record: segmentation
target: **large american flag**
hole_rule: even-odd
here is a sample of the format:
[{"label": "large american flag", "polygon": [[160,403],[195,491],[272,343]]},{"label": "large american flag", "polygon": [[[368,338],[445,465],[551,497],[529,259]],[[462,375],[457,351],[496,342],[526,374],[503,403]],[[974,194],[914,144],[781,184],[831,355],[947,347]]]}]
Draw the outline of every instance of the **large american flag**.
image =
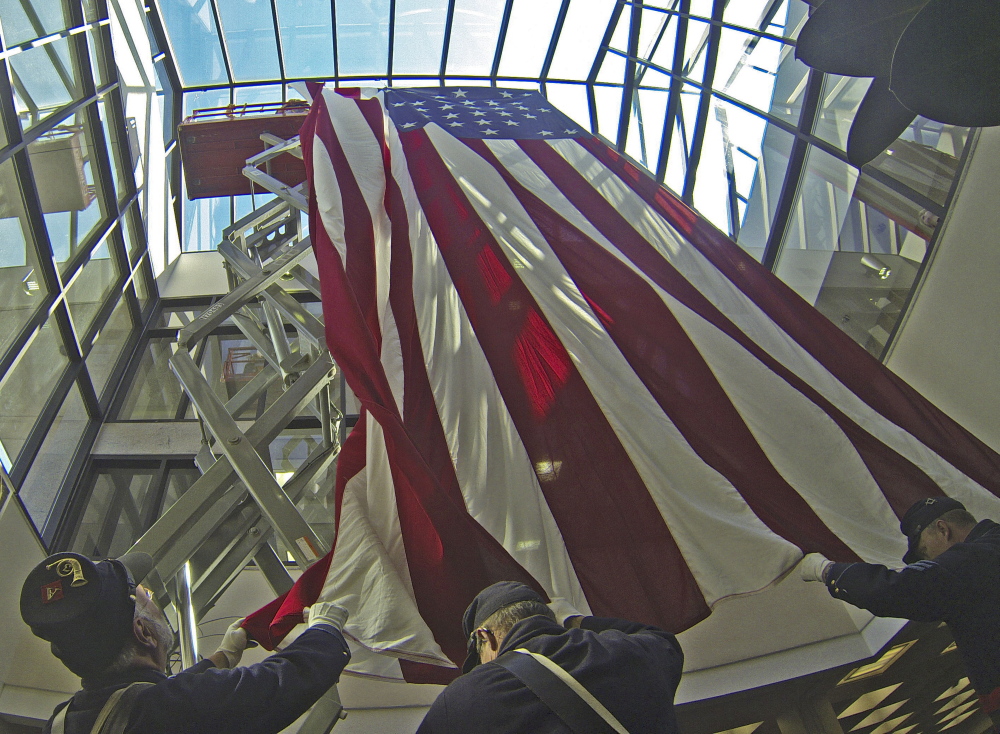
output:
[{"label": "large american flag", "polygon": [[1000,457],[901,381],[709,223],[534,92],[488,88],[392,89],[365,99],[356,91],[314,88],[314,104],[300,135],[309,177],[310,229],[320,272],[328,344],[364,409],[340,456],[337,472],[338,535],[334,551],[307,571],[291,592],[251,617],[246,627],[269,648],[301,620],[301,608],[317,599],[340,599],[352,612],[346,631],[355,640],[354,670],[413,681],[447,681],[466,653],[460,615],[477,592],[498,579],[519,579],[586,612],[657,624],[676,633],[697,624],[723,599],[765,588],[814,550],[834,559],[899,563],[905,544],[895,530],[898,517],[917,499],[947,492],[983,515],[1000,509]]}]

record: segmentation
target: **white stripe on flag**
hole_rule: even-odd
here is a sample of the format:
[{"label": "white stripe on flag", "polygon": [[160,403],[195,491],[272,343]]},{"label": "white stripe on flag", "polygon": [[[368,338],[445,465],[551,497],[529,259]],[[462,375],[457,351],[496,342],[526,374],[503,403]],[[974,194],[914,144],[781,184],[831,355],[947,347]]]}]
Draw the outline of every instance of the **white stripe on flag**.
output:
[{"label": "white stripe on flag", "polygon": [[[517,271],[567,351],[622,443],[660,511],[709,605],[726,596],[753,591],[768,585],[802,557],[799,548],[774,534],[753,512],[727,479],[703,462],[664,413],[603,328],[524,209],[497,172],[471,149],[431,124],[426,131],[450,170],[462,172],[456,179],[511,261],[528,264]],[[745,558],[744,564],[732,564],[732,558]]]},{"label": "white stripe on flag", "polygon": [[395,131],[387,138],[392,154],[392,174],[400,189],[407,213],[412,256],[413,300],[427,374],[456,474],[469,513],[542,585],[551,596],[563,597],[584,613],[590,610],[555,521],[541,491],[534,468],[519,437],[417,199]]},{"label": "white stripe on flag", "polygon": [[600,194],[691,283],[702,293],[710,293],[714,305],[742,331],[772,357],[820,393],[860,426],[889,447],[921,468],[947,494],[961,500],[985,515],[1000,512],[1000,499],[984,488],[908,433],[873,409],[836,378],[817,360],[774,323],[756,304],[721,273],[695,248],[684,242],[683,238],[615,175],[609,175],[605,166],[573,140],[557,140],[549,143],[562,157],[588,180]]}]

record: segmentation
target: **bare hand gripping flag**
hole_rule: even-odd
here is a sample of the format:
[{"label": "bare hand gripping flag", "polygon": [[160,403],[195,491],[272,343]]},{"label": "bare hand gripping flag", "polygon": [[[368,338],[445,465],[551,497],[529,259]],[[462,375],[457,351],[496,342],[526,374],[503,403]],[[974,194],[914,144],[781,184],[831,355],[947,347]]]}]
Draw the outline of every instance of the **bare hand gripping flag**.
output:
[{"label": "bare hand gripping flag", "polygon": [[679,632],[704,619],[721,599],[766,588],[813,550],[834,559],[899,563],[905,544],[892,530],[913,501],[945,492],[981,514],[1000,508],[1000,457],[903,383],[705,220],[532,92],[486,88],[387,90],[368,100],[318,88],[300,138],[309,175],[310,229],[320,272],[328,344],[364,409],[340,456],[337,473],[338,534],[334,551],[307,572],[292,591],[247,620],[252,636],[271,647],[301,619],[301,607],[319,599],[340,599],[353,612],[345,631],[357,642],[354,665],[366,673],[416,681],[447,681],[466,654],[460,615],[476,593],[495,580],[518,579],[593,614],[629,618]]}]

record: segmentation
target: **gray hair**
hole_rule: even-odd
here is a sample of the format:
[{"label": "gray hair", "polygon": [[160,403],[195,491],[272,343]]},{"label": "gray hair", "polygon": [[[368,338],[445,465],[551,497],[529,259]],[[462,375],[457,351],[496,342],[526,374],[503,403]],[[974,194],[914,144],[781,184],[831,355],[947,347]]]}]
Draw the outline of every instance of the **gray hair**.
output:
[{"label": "gray hair", "polygon": [[945,513],[938,518],[952,524],[962,527],[970,527],[977,525],[977,520],[971,513],[964,509],[954,509]]},{"label": "gray hair", "polygon": [[[555,614],[542,602],[530,601],[521,601],[501,608],[485,620],[480,627],[489,630],[500,641],[508,634],[513,626],[518,622],[533,616],[543,616],[555,622]],[[477,651],[481,652],[484,644],[483,640],[477,636]]]}]

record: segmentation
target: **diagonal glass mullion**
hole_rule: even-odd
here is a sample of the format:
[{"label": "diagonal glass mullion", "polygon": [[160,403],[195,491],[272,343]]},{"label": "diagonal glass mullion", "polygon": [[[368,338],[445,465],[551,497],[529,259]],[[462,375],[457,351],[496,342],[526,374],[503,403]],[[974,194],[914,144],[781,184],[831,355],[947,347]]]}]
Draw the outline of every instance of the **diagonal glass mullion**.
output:
[{"label": "diagonal glass mullion", "polygon": [[690,10],[690,0],[680,0],[680,8],[683,14],[677,16],[676,33],[672,69],[669,73],[671,78],[667,107],[661,139],[660,152],[656,170],[656,180],[661,183],[666,179],[667,161],[670,151],[675,120],[680,106],[680,97],[682,85],[680,79],[683,70],[688,22],[687,14]]},{"label": "diagonal glass mullion", "polygon": [[632,5],[629,23],[628,56],[626,63],[624,83],[618,126],[617,147],[618,151],[624,153],[626,145],[631,111],[634,102],[637,103],[636,92],[636,82],[639,35],[642,16],[642,2],[639,0]]},{"label": "diagonal glass mullion", "polygon": [[441,60],[439,73],[440,77],[440,84],[444,87],[445,81],[447,64],[450,49],[452,32],[454,23],[456,0],[448,0],[448,7],[447,7]]},{"label": "diagonal glass mullion", "polygon": [[539,77],[539,81],[543,95],[545,92],[545,85],[548,80],[549,74],[556,50],[568,12],[570,0],[562,0],[553,29],[550,41]]},{"label": "diagonal glass mullion", "polygon": [[597,121],[595,83],[601,67],[607,55],[614,32],[619,22],[622,13],[626,4],[625,0],[618,0],[609,20],[604,36],[599,46],[586,81],[590,123],[590,130],[598,130]]},{"label": "diagonal glass mullion", "polygon": [[[283,83],[286,81],[286,77],[282,42],[280,37],[278,16],[277,9],[276,0],[270,0],[276,47],[280,78]],[[282,95],[284,101],[285,91],[285,87],[282,83]]]},{"label": "diagonal glass mullion", "polygon": [[[217,0],[209,0],[213,15],[216,31],[219,38],[224,64],[229,82],[230,89],[234,82],[234,78],[230,56],[226,36],[223,29],[221,18],[218,7]],[[232,90],[230,96],[230,103],[233,102]]]},{"label": "diagonal glass mullion", "polygon": [[692,203],[697,170],[701,155],[711,100],[711,93],[718,59],[722,28],[721,21],[727,0],[713,0],[712,20],[721,22],[710,25],[707,37],[704,43],[707,44],[707,53],[700,101],[691,140],[691,147],[682,195],[682,199],[688,204]]},{"label": "diagonal glass mullion", "polygon": [[500,63],[506,39],[513,7],[513,0],[506,0],[497,40],[493,62],[491,68],[490,75],[492,82],[492,86],[497,86],[497,80]]}]

